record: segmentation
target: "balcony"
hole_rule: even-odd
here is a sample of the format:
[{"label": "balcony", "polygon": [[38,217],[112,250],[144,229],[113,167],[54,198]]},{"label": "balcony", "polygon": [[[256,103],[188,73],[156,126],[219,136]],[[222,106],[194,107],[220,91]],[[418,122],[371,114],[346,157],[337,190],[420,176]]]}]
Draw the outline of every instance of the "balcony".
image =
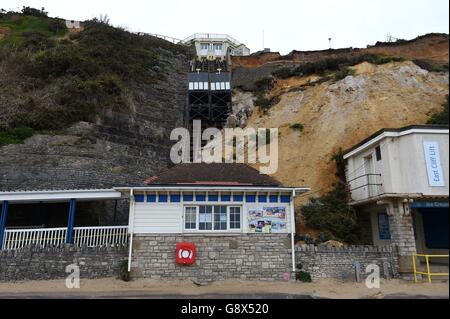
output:
[{"label": "balcony", "polygon": [[351,200],[352,202],[371,199],[381,195],[385,193],[384,190],[382,180],[382,174],[365,174],[360,176],[359,176],[348,181],[349,189],[351,196]]}]

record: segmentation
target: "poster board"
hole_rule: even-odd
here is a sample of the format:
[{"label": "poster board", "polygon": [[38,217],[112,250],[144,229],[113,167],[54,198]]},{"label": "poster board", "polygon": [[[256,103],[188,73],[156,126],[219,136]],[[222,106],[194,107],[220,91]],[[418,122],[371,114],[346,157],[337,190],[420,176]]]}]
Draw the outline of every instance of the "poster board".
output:
[{"label": "poster board", "polygon": [[263,205],[265,206],[253,207],[249,208],[247,216],[248,221],[248,229],[249,233],[287,233],[287,206],[275,206]]}]

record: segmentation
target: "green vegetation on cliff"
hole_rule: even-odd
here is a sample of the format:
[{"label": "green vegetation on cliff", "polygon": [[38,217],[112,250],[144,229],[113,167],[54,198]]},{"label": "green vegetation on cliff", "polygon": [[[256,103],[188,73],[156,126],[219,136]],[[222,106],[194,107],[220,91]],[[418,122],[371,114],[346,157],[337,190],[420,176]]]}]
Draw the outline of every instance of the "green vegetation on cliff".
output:
[{"label": "green vegetation on cliff", "polygon": [[166,78],[164,71],[167,66],[167,56],[188,54],[186,48],[154,37],[137,35],[120,28],[116,28],[103,21],[95,19],[83,23],[83,30],[69,33],[62,20],[48,17],[46,11],[26,8],[20,13],[0,13],[0,27],[3,31],[3,37],[0,37],[0,67],[6,72],[2,75],[5,85],[0,86],[0,95],[4,95],[10,105],[3,105],[0,98],[0,107],[15,111],[7,116],[0,116],[0,130],[4,132],[16,128],[29,128],[33,130],[60,130],[78,121],[97,122],[107,110],[127,112],[133,93],[132,88],[138,85],[152,85]]},{"label": "green vegetation on cliff", "polygon": [[431,115],[429,120],[428,120],[427,124],[444,125],[448,125],[449,123],[449,95],[447,95],[447,97],[446,101],[443,105],[443,110],[439,112],[435,113]]},{"label": "green vegetation on cliff", "polygon": [[343,151],[341,150],[332,157],[336,164],[336,172],[337,182],[333,184],[332,190],[318,198],[311,198],[310,202],[300,207],[307,226],[312,228],[321,230],[322,241],[333,239],[352,244],[358,241],[360,226],[355,210],[348,205],[349,194],[345,174],[345,163],[343,157]]}]

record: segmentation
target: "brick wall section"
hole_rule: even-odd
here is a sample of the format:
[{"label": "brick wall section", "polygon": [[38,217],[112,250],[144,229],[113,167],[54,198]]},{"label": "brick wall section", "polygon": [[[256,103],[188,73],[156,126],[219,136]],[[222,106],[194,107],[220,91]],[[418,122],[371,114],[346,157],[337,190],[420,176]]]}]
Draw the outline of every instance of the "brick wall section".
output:
[{"label": "brick wall section", "polygon": [[[288,234],[249,234],[237,236],[196,236],[168,235],[137,237],[133,240],[132,277],[137,278],[141,277],[157,279],[163,278],[176,279],[187,279],[206,282],[229,279],[254,279],[275,281],[282,280],[284,273],[291,272],[290,240]],[[175,259],[176,246],[178,242],[194,242],[197,249],[197,257],[195,265],[189,266],[177,265]]]},{"label": "brick wall section", "polygon": [[370,264],[375,264],[379,266],[381,276],[385,278],[398,278],[398,256],[396,247],[386,246],[387,247],[364,246],[354,246],[338,248],[327,246],[302,245],[296,248],[296,259],[297,263],[302,265],[302,270],[310,273],[312,277],[313,281],[323,279],[355,280],[355,263],[359,262],[361,266],[361,278],[365,278],[365,273],[366,267]]},{"label": "brick wall section", "polygon": [[128,258],[128,250],[126,246],[114,247],[90,248],[84,247],[80,248],[71,246],[65,246],[63,247],[42,248],[36,247],[30,247],[15,251],[4,251],[0,252],[0,282],[4,282],[34,280],[46,280],[65,279],[68,275],[65,271],[66,266],[73,264],[78,264],[80,268],[80,280],[111,277],[117,276],[120,263],[124,260]]}]

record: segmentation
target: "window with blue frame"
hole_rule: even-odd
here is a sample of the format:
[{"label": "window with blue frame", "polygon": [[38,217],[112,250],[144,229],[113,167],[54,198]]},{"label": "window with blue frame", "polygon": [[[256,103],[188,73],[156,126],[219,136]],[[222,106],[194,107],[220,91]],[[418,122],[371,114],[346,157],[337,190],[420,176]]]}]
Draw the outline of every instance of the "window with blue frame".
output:
[{"label": "window with blue frame", "polygon": [[233,197],[233,201],[238,202],[243,202],[244,197],[242,196],[244,195],[234,194]]},{"label": "window with blue frame", "polygon": [[157,199],[157,198],[156,194],[151,194],[147,195],[147,202],[152,203],[156,203]]},{"label": "window with blue frame", "polygon": [[219,201],[219,197],[218,194],[208,194],[208,201],[213,202],[217,202]]},{"label": "window with blue frame", "polygon": [[278,203],[278,195],[270,195],[269,198],[270,203]]},{"label": "window with blue frame", "polygon": [[196,197],[196,201],[201,202],[205,202],[206,200],[206,195],[204,194],[196,194],[195,197]]},{"label": "window with blue frame", "polygon": [[194,198],[193,194],[183,194],[183,201],[187,202],[191,202],[195,199]]},{"label": "window with blue frame", "polygon": [[290,203],[291,198],[290,196],[282,195],[284,196],[280,196],[280,202],[283,203]]},{"label": "window with blue frame", "polygon": [[181,202],[181,195],[177,194],[171,194],[170,197],[170,201],[173,203],[177,203]]},{"label": "window with blue frame", "polygon": [[382,240],[391,240],[390,226],[389,222],[389,218],[387,214],[388,213],[379,213],[378,216],[378,225],[379,239]]},{"label": "window with blue frame", "polygon": [[231,195],[227,194],[221,194],[221,201],[226,202],[230,202],[231,200]]},{"label": "window with blue frame", "polygon": [[253,203],[257,202],[256,201],[256,195],[246,195],[246,202]]},{"label": "window with blue frame", "polygon": [[168,195],[164,194],[160,194],[159,197],[159,201],[160,203],[164,203],[168,202]]},{"label": "window with blue frame", "polygon": [[266,203],[267,201],[267,195],[259,195],[258,198],[258,202],[261,203]]},{"label": "window with blue frame", "polygon": [[143,203],[145,200],[145,196],[143,195],[134,195],[135,199],[136,202],[139,203]]}]

